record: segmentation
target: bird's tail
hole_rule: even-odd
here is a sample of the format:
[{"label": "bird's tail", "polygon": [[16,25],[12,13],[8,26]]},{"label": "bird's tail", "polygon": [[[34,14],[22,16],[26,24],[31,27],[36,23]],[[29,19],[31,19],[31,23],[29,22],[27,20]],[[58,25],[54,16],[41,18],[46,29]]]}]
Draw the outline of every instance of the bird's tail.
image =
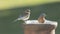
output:
[{"label": "bird's tail", "polygon": [[14,23],[18,20],[16,18],[12,23]]},{"label": "bird's tail", "polygon": [[16,19],[11,23],[14,23],[19,20],[20,20],[22,19],[18,18]]}]

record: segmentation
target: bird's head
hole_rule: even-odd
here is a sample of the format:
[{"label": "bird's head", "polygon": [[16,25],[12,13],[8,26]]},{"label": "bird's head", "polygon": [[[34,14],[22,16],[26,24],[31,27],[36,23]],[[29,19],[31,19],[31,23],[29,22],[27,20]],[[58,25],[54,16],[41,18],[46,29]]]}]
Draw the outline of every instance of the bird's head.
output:
[{"label": "bird's head", "polygon": [[26,15],[27,14],[30,14],[30,11],[32,10],[29,9],[25,10]]},{"label": "bird's head", "polygon": [[47,14],[43,13],[38,17],[43,18],[47,17],[46,16],[46,15]]},{"label": "bird's head", "polygon": [[44,23],[46,15],[47,14],[43,13],[39,16],[38,20],[39,22]]}]

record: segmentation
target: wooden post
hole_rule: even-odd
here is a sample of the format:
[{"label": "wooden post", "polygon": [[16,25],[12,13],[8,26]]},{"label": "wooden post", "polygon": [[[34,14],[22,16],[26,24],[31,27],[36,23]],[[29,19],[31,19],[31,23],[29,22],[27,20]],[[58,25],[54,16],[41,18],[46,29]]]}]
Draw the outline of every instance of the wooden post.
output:
[{"label": "wooden post", "polygon": [[24,24],[24,34],[52,34],[53,29],[55,29],[55,26],[54,25],[46,24]]}]

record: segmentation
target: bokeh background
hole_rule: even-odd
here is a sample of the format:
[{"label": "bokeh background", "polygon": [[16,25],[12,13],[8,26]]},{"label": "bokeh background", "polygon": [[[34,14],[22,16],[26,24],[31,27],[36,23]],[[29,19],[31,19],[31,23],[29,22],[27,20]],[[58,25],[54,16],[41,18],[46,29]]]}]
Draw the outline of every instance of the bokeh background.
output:
[{"label": "bokeh background", "polygon": [[18,18],[19,15],[23,13],[26,9],[30,9],[31,11],[31,15],[30,19],[32,20],[33,19],[38,19],[39,15],[42,13],[46,13],[47,14],[46,19],[54,21],[57,21],[58,22],[58,26],[56,30],[56,34],[60,34],[60,24],[59,26],[60,22],[59,24],[60,20],[60,0],[0,0],[0,34],[24,34],[23,31],[23,27],[22,29],[23,26],[22,25],[23,21],[18,21],[14,23],[11,23],[17,18]]}]

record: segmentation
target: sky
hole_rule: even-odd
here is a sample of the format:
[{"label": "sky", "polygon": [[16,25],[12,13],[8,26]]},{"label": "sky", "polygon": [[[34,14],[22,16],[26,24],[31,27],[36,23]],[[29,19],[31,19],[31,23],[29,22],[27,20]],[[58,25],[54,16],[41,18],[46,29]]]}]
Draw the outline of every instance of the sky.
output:
[{"label": "sky", "polygon": [[60,2],[60,0],[0,0],[0,10],[7,9],[9,9],[17,7],[22,7],[29,6],[33,6],[42,4],[55,2]]}]

